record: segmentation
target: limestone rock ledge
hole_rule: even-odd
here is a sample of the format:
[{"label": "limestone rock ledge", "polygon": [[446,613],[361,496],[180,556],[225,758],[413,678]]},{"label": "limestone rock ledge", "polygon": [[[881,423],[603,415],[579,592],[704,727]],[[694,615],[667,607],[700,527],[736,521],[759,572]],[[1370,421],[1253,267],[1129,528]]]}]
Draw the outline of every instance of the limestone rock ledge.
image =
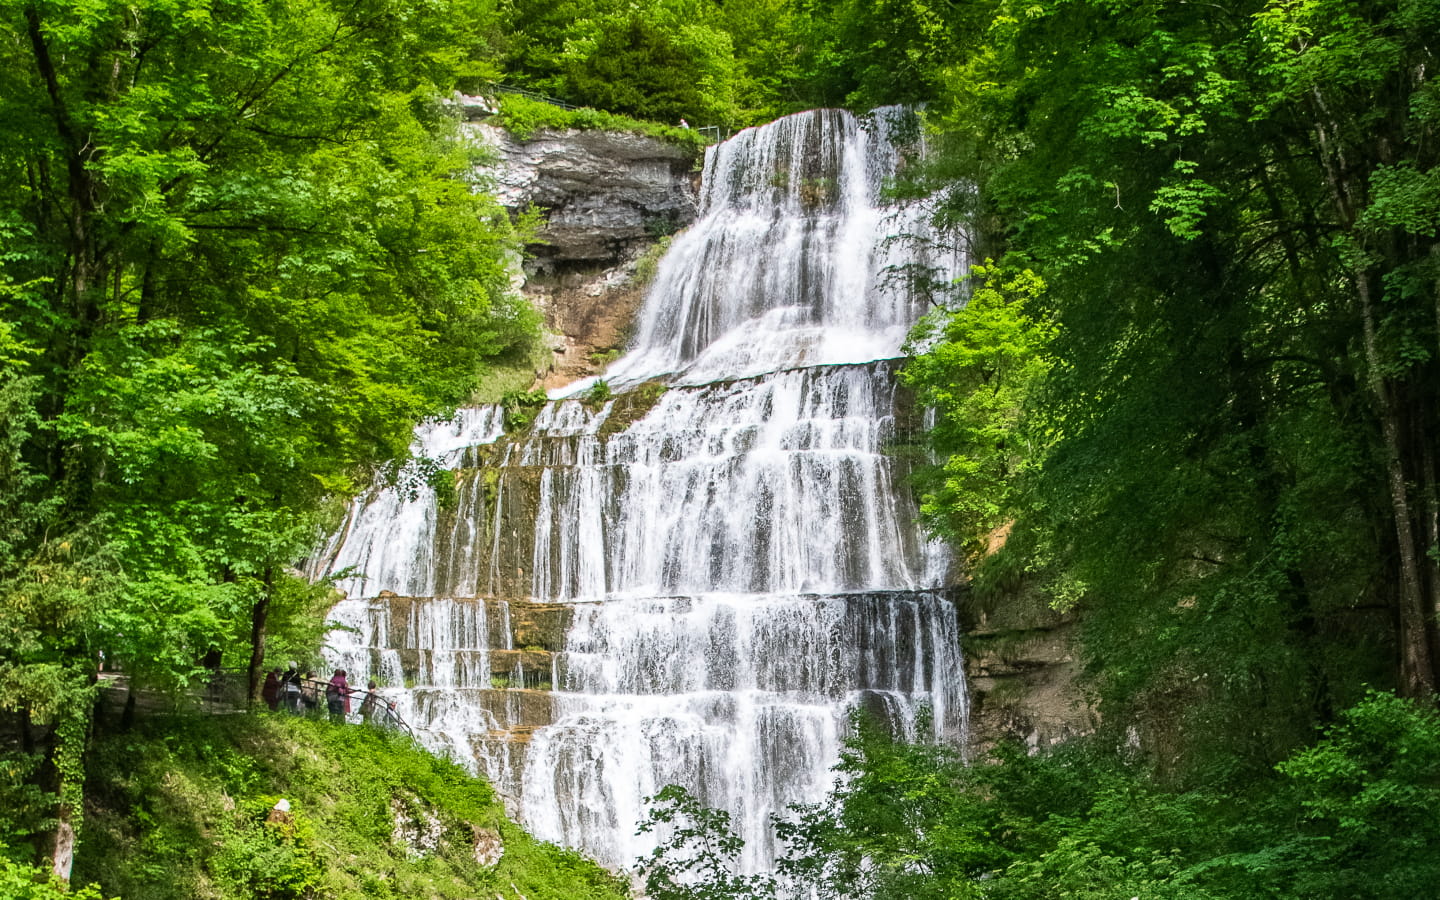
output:
[{"label": "limestone rock ledge", "polygon": [[482,123],[464,125],[474,140],[494,150],[497,158],[482,170],[490,188],[504,206],[516,211],[535,206],[546,213],[546,223],[540,235],[544,243],[530,247],[535,256],[526,264],[527,274],[562,274],[598,264],[608,267],[625,261],[638,247],[689,224],[695,218],[698,175],[693,151],[647,136],[633,133],[579,130],[540,130],[523,140],[503,129]]},{"label": "limestone rock ledge", "polygon": [[514,214],[533,208],[541,212],[545,221],[523,264],[523,291],[542,314],[555,357],[548,372],[537,373],[540,386],[551,389],[596,372],[622,351],[644,292],[635,265],[653,245],[693,221],[698,207],[699,161],[693,150],[635,133],[577,130],[539,130],[524,140],[497,126],[468,121],[462,126],[475,142],[491,149],[493,159],[478,172],[484,185]]},{"label": "limestone rock ledge", "polygon": [[959,604],[967,680],[971,697],[969,749],[972,758],[980,758],[1001,740],[1018,740],[1034,751],[1095,730],[1097,715],[1081,688],[1075,614],[1056,612],[1024,587],[982,602],[969,595],[961,598]]}]

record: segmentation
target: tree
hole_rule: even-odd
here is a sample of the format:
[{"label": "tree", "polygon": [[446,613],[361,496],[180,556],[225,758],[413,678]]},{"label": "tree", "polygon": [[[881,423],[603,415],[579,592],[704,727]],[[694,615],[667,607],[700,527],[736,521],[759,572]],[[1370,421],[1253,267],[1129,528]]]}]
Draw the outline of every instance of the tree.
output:
[{"label": "tree", "polygon": [[78,826],[78,780],[99,654],[152,684],[183,684],[211,649],[237,650],[253,641],[252,670],[262,659],[268,607],[313,539],[323,498],[358,490],[372,464],[405,455],[414,421],[464,401],[484,361],[531,335],[535,315],[510,293],[507,257],[518,245],[504,211],[469,183],[470,156],[442,99],[483,48],[489,5],[469,0],[430,4],[163,0],[83,5],[18,0],[0,4],[0,170],[0,226],[7,235],[0,273],[6,357],[5,502],[23,513],[27,533],[0,542],[0,612],[23,637],[0,650],[6,709],[16,711],[50,747],[41,779],[60,800],[47,854],[63,877],[68,840]]},{"label": "tree", "polygon": [[959,308],[940,308],[917,326],[911,349],[920,351],[902,373],[902,380],[917,389],[917,400],[937,413],[927,439],[942,460],[934,469],[921,472],[925,492],[921,509],[935,531],[953,539],[977,561],[995,531],[1012,521],[1017,511],[1011,501],[1028,466],[1043,457],[1043,437],[1023,432],[1036,419],[1024,416],[1025,404],[1048,367],[1044,354],[1051,330],[1027,316],[1026,307],[1037,305],[1044,285],[1033,272],[1005,273],[990,265],[971,267],[968,277],[977,285]]},{"label": "tree", "polygon": [[1438,389],[1432,209],[1424,190],[1434,165],[1430,34],[1433,4],[1253,4],[1236,8],[1148,3],[1046,3],[999,8],[983,48],[957,73],[939,123],[973,117],[962,145],[1000,148],[981,171],[978,193],[1011,268],[1031,267],[1048,287],[1033,313],[1056,328],[1043,351],[1051,362],[1013,434],[1050,436],[1014,499],[1021,512],[1005,553],[1067,588],[1058,603],[1083,602],[1087,655],[1113,719],[1141,722],[1180,771],[1211,753],[1264,770],[1356,699],[1360,682],[1398,683],[1416,697],[1433,688],[1430,491],[1436,480],[1428,441]]},{"label": "tree", "polygon": [[645,802],[652,805],[638,832],[665,834],[665,838],[649,856],[637,862],[637,868],[644,875],[646,896],[661,900],[774,900],[777,885],[768,874],[744,875],[739,873],[739,854],[745,843],[730,829],[730,818],[728,812],[707,807],[680,785],[669,785]]},{"label": "tree", "polygon": [[599,26],[591,37],[576,39],[568,44],[565,63],[565,94],[583,104],[644,119],[673,123],[686,117],[709,123],[728,123],[734,119],[733,49],[726,33],[660,8],[646,16],[636,9],[592,24]]}]

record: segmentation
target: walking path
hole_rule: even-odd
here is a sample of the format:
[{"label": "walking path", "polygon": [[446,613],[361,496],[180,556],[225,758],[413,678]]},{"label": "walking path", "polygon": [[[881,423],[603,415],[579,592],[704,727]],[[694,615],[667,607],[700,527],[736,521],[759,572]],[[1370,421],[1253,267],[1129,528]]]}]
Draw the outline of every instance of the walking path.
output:
[{"label": "walking path", "polygon": [[[219,669],[213,671],[209,679],[180,692],[132,688],[129,676],[122,672],[103,672],[98,676],[102,702],[108,707],[152,714],[172,714],[186,712],[221,715],[271,711],[263,701],[248,702],[248,671],[244,669]],[[369,717],[362,720],[359,711],[373,692],[350,687],[351,711],[344,719],[350,722],[367,721],[371,724],[400,731],[414,737],[413,731],[382,694],[373,691],[375,702]],[[328,715],[326,707],[326,691],[329,681],[302,678],[302,693],[298,708],[287,707],[283,693],[274,712],[316,717]],[[306,687],[317,703],[307,706],[304,697]]]}]

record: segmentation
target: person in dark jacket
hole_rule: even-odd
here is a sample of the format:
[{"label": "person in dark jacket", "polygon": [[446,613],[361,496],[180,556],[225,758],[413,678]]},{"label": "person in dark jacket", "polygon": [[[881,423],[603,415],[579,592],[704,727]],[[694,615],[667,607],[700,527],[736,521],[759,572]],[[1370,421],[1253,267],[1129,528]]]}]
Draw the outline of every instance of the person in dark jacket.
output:
[{"label": "person in dark jacket", "polygon": [[302,680],[302,700],[304,711],[307,715],[317,715],[320,708],[322,696],[322,684],[317,680],[314,671],[306,671]]},{"label": "person in dark jacket", "polygon": [[327,707],[332,722],[341,723],[350,712],[350,699],[351,691],[346,678],[346,670],[340,669],[335,672],[326,689]]},{"label": "person in dark jacket", "polygon": [[282,701],[286,709],[293,714],[298,714],[300,710],[301,690],[301,675],[295,662],[291,660],[287,669],[281,677],[281,685]]},{"label": "person in dark jacket", "polygon": [[381,712],[381,702],[379,696],[375,692],[377,686],[375,680],[370,680],[367,685],[365,696],[358,711],[365,722],[373,724],[376,718]]},{"label": "person in dark jacket", "polygon": [[271,670],[267,675],[261,692],[262,698],[271,711],[277,711],[281,687],[280,682],[280,671],[278,667]]}]

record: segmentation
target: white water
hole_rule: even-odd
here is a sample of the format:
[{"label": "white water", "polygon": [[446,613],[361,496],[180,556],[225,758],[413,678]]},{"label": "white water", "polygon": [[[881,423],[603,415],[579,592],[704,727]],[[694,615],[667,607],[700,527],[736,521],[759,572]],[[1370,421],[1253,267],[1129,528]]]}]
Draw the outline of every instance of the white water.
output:
[{"label": "white water", "polygon": [[[842,111],[824,110],[787,117],[764,127],[747,130],[707,152],[700,216],[692,227],[675,238],[661,263],[638,324],[635,347],[604,374],[614,384],[668,374],[675,383],[695,384],[755,375],[798,366],[855,363],[898,356],[908,331],[925,308],[926,297],[907,289],[907,278],[922,269],[945,281],[963,270],[958,250],[940,251],[931,246],[927,203],[887,204],[881,198],[885,184],[904,163],[894,138],[915,126],[912,116],[891,108],[875,112],[863,122]],[[579,382],[569,390],[582,391],[589,382]]]},{"label": "white water", "polygon": [[[824,796],[852,709],[878,712],[907,735],[962,739],[966,704],[954,610],[942,596],[950,559],[920,534],[901,463],[885,450],[898,429],[894,357],[925,302],[892,267],[918,266],[944,279],[961,271],[959,252],[936,253],[923,204],[886,204],[880,188],[906,159],[894,142],[904,114],[884,111],[864,125],[844,112],[823,111],[795,116],[741,134],[707,154],[701,218],[671,244],[641,313],[634,347],[604,377],[620,390],[660,375],[670,387],[646,414],[617,431],[605,427],[625,398],[591,410],[575,399],[551,401],[521,440],[502,437],[499,410],[469,410],[453,425],[433,424],[418,430],[416,451],[462,471],[455,510],[442,512],[432,491],[379,490],[364,498],[312,567],[315,576],[347,570],[331,653],[358,680],[379,675],[424,740],[470,761],[494,780],[536,836],[580,849],[623,868],[651,848],[652,836],[635,836],[647,797],[673,781],[729,812],[748,844],[745,865],[754,871],[770,864],[769,816]],[[563,604],[569,627],[553,655],[515,651],[510,616],[532,616],[525,599]],[[435,600],[378,598],[380,591]]]}]

